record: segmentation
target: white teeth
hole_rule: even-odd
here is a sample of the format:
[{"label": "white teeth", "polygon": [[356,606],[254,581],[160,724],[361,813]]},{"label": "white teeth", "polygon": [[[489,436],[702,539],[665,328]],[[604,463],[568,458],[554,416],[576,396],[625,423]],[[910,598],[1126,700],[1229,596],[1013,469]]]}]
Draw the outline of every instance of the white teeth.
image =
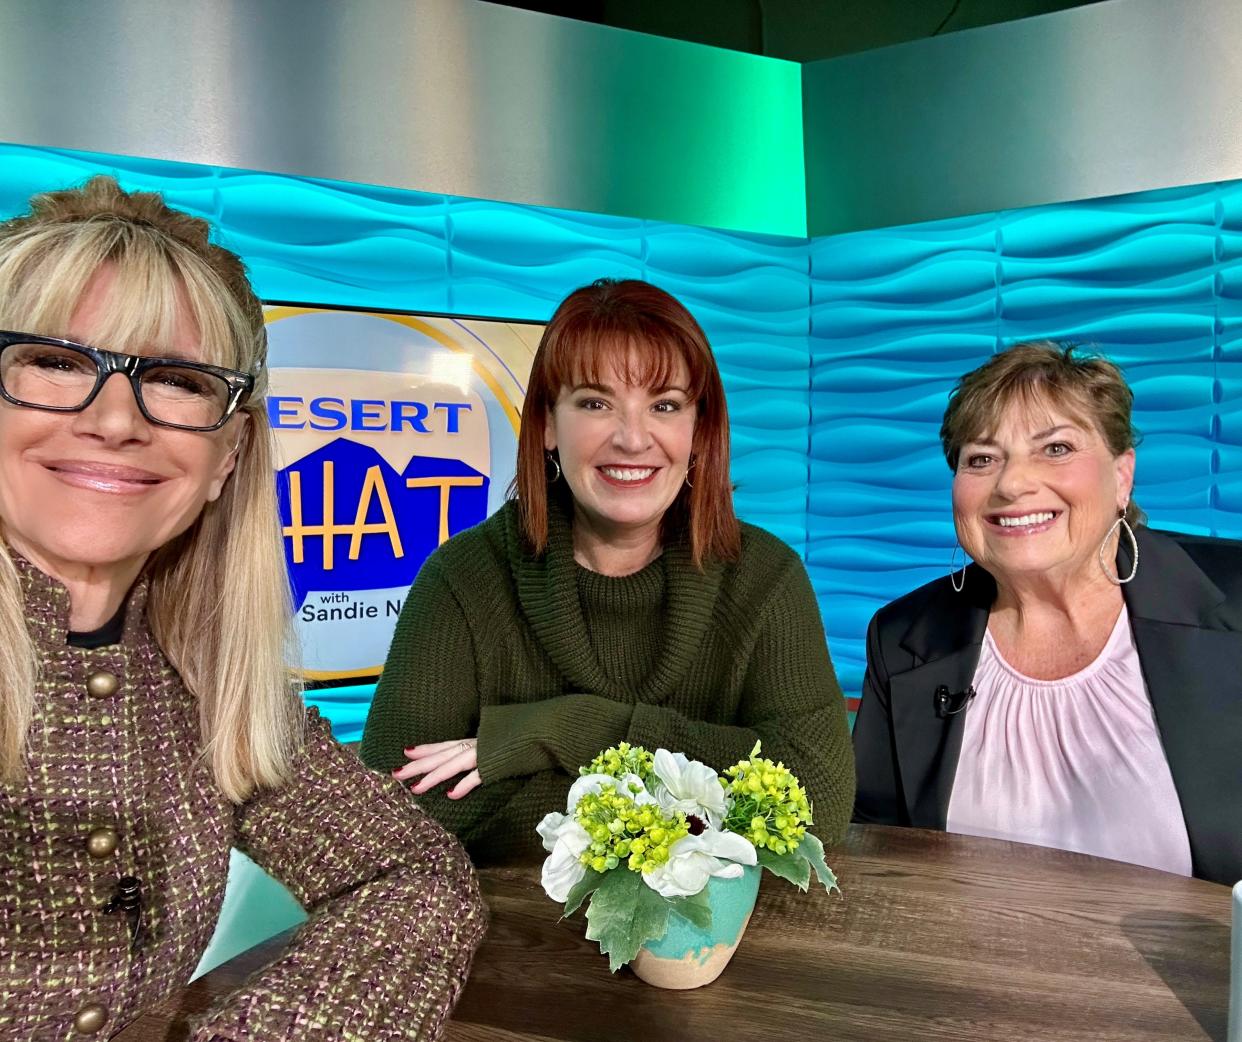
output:
[{"label": "white teeth", "polygon": [[602,472],[611,479],[619,481],[635,482],[644,480],[654,473],[654,468],[631,468],[601,467]]},{"label": "white teeth", "polygon": [[1001,527],[1023,527],[1043,523],[1051,520],[1056,516],[1051,511],[1024,515],[1020,517],[1000,517],[996,520]]}]

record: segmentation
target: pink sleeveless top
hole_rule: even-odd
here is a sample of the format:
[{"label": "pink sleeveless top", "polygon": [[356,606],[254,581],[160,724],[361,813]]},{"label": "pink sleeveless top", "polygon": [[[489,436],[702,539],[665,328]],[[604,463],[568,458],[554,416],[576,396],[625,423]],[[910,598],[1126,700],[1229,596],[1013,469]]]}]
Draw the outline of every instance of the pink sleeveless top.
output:
[{"label": "pink sleeveless top", "polygon": [[947,817],[947,831],[1061,848],[1190,876],[1191,856],[1184,818],[1156,725],[1124,605],[1110,638],[1096,660],[1072,676],[1050,681],[1030,678],[1016,671],[1001,656],[988,632],[972,684],[977,694],[965,712],[963,740]]}]

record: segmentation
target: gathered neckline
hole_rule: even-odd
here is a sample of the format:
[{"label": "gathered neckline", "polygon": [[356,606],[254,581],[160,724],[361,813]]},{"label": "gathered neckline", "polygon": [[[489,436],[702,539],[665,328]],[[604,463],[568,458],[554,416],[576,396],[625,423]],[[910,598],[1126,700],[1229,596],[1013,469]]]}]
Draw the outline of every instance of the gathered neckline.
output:
[{"label": "gathered neckline", "polygon": [[985,630],[984,645],[1001,669],[1022,684],[1045,688],[1073,686],[1089,679],[1101,670],[1113,657],[1113,653],[1124,632],[1128,630],[1129,624],[1128,607],[1123,600],[1122,607],[1105,644],[1095,658],[1080,669],[1063,677],[1051,679],[1034,678],[1022,672],[1008,661],[997,645],[989,627]]}]

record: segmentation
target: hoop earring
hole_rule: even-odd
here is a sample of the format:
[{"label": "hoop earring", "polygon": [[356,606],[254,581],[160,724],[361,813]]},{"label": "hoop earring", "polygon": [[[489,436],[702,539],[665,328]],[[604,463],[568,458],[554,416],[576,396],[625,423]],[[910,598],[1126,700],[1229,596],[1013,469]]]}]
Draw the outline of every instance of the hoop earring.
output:
[{"label": "hoop earring", "polygon": [[562,470],[559,462],[551,451],[545,453],[546,463],[550,463],[556,470],[547,480],[549,485],[554,484],[562,477]]},{"label": "hoop earring", "polygon": [[[967,563],[965,559],[964,551],[960,543],[956,543],[951,557],[950,564],[949,576],[951,584],[955,592],[960,593],[964,590]],[[962,552],[963,562],[960,571],[960,583],[958,580],[958,570],[955,563],[959,552]]]},{"label": "hoop earring", "polygon": [[697,458],[693,453],[690,457],[686,474],[683,480],[685,485],[690,488],[694,487],[693,483],[690,479],[690,472],[693,470],[697,463]]},{"label": "hoop earring", "polygon": [[[1123,585],[1133,580],[1137,573],[1139,558],[1139,550],[1134,532],[1125,517],[1124,508],[1119,511],[1118,519],[1113,523],[1100,546],[1098,557],[1101,568],[1108,580],[1115,585]],[[1132,565],[1129,575],[1124,578],[1110,573],[1106,557],[1106,550],[1114,533],[1120,527],[1129,537],[1132,550]]]}]

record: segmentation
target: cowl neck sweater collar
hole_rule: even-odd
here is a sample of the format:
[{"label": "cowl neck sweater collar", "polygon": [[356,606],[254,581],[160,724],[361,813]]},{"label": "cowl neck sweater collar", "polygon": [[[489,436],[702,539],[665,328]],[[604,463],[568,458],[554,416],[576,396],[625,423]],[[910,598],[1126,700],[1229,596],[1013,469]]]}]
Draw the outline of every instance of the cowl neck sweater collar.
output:
[{"label": "cowl neck sweater collar", "polygon": [[604,696],[626,703],[663,704],[678,686],[702,642],[713,613],[723,570],[719,563],[707,563],[701,573],[692,565],[688,546],[680,542],[667,545],[663,549],[666,595],[662,650],[654,668],[637,690],[624,689],[604,670],[590,641],[578,590],[572,542],[572,522],[565,508],[550,496],[548,546],[538,558],[531,553],[521,533],[516,502],[509,504],[506,529],[509,555],[519,601],[541,645],[575,690]]}]

